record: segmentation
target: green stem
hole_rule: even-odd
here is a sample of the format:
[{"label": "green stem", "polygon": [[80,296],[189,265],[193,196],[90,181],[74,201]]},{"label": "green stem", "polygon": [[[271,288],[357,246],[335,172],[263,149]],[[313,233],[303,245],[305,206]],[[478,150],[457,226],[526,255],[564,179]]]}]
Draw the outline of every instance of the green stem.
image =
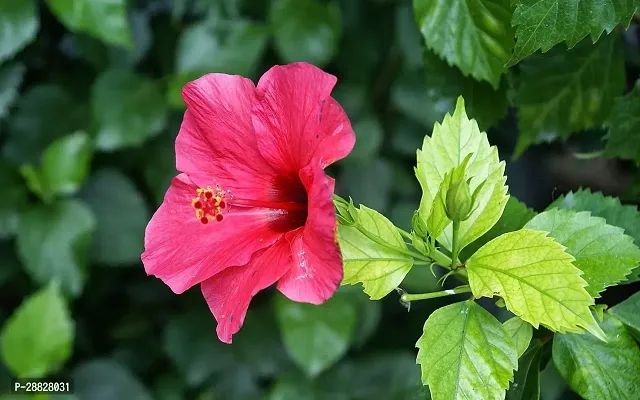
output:
[{"label": "green stem", "polygon": [[465,286],[460,286],[453,289],[449,289],[441,291],[428,293],[416,294],[410,294],[406,293],[401,295],[401,301],[406,302],[417,300],[421,300],[430,299],[449,296],[464,293],[468,293],[472,291],[469,285],[463,285]]},{"label": "green stem", "polygon": [[400,252],[413,258],[425,262],[429,262],[430,259],[416,252],[409,250],[400,249],[396,247],[392,246],[385,242],[380,240],[377,236],[371,235],[368,231],[364,230],[359,231],[369,239],[375,242],[380,245],[394,250]]},{"label": "green stem", "polygon": [[396,228],[401,235],[402,236],[409,240],[413,240],[413,236],[408,232],[400,228],[396,227]]},{"label": "green stem", "polygon": [[435,248],[429,256],[438,264],[448,269],[451,269],[450,266],[452,264],[452,260],[448,256],[436,249]]},{"label": "green stem", "polygon": [[452,239],[452,249],[450,267],[451,271],[455,269],[458,263],[459,243],[459,238],[458,240],[459,232],[460,221],[456,219],[453,220]]}]

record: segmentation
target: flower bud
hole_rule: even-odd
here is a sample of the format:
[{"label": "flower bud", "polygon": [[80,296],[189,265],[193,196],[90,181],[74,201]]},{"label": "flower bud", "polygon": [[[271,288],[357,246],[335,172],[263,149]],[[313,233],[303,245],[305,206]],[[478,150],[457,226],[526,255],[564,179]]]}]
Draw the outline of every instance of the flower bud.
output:
[{"label": "flower bud", "polygon": [[348,202],[340,197],[334,194],[334,205],[336,209],[336,217],[339,223],[344,226],[353,226],[357,224],[357,212],[351,200]]},{"label": "flower bud", "polygon": [[411,223],[412,228],[418,237],[422,238],[426,238],[428,233],[427,226],[427,225],[424,221],[420,216],[419,211],[415,210],[417,211],[414,211]]},{"label": "flower bud", "polygon": [[473,206],[473,201],[468,182],[460,180],[452,183],[446,194],[445,206],[447,217],[454,222],[455,220],[462,221],[466,220],[468,218]]}]

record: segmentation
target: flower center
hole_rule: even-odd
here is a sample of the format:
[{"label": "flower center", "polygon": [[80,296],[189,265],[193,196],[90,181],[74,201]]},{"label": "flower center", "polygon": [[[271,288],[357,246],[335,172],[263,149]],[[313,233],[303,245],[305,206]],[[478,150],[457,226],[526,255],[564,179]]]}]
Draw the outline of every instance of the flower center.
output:
[{"label": "flower center", "polygon": [[200,188],[196,189],[197,196],[192,199],[192,206],[195,210],[196,218],[203,224],[208,224],[209,222],[214,220],[220,223],[223,219],[222,210],[226,207],[226,203],[223,199],[225,195],[224,191],[217,185],[213,189],[209,186],[206,188]]}]

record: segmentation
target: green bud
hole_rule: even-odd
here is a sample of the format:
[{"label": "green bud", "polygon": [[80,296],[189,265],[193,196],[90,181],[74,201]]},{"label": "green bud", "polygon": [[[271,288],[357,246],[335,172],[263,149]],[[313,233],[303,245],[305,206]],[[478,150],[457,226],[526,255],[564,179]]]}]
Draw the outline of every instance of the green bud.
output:
[{"label": "green bud", "polygon": [[424,221],[420,216],[418,210],[414,211],[411,223],[412,228],[418,237],[422,238],[426,238],[428,233],[427,226],[427,225]]},{"label": "green bud", "polygon": [[446,213],[448,218],[453,221],[454,220],[463,221],[467,219],[472,210],[473,202],[472,195],[470,191],[469,185],[465,180],[461,180],[452,183],[446,194],[445,207]]},{"label": "green bud", "polygon": [[349,202],[336,195],[335,194],[333,198],[336,211],[336,217],[339,223],[344,226],[355,226],[357,223],[357,212],[351,198]]}]

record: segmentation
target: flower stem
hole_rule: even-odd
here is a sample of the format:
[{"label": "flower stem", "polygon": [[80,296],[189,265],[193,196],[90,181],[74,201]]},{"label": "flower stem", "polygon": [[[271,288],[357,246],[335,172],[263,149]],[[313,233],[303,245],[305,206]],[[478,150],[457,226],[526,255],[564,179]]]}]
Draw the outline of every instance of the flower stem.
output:
[{"label": "flower stem", "polygon": [[458,294],[471,292],[470,286],[464,285],[465,286],[460,286],[453,289],[449,289],[441,291],[428,293],[416,294],[410,294],[406,293],[401,295],[401,301],[406,302],[417,300],[421,300],[430,299],[448,296]]},{"label": "flower stem", "polygon": [[396,227],[396,228],[401,235],[402,237],[403,235],[406,239],[411,240],[413,239],[412,235],[408,232],[400,228]]},{"label": "flower stem", "polygon": [[453,220],[452,239],[452,249],[450,265],[450,269],[453,270],[457,267],[458,263],[459,243],[459,238],[458,240],[459,233],[459,229],[460,221],[456,219]]}]

